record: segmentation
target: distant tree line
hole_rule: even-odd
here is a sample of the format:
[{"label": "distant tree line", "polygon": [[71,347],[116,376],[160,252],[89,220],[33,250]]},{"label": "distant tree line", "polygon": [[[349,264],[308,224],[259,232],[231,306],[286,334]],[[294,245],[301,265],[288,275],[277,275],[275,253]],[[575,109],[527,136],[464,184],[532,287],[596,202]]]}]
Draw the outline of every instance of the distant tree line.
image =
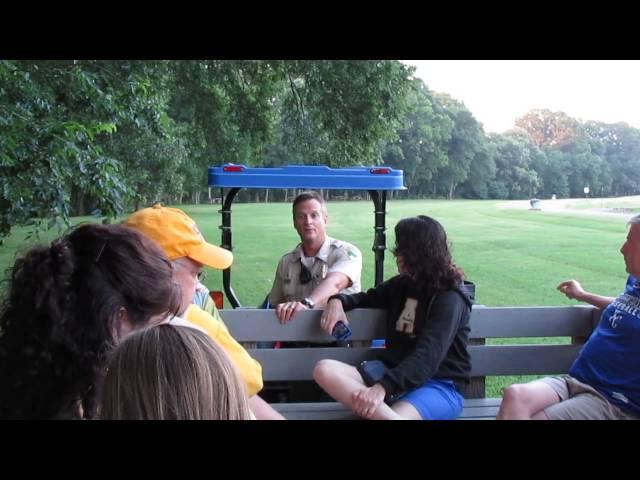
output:
[{"label": "distant tree line", "polygon": [[[421,80],[412,77],[413,69],[397,61],[266,61],[192,60],[176,61],[30,61],[0,60],[0,237],[8,233],[12,225],[64,226],[71,216],[95,213],[108,218],[158,200],[174,203],[198,203],[220,194],[207,191],[207,167],[230,162],[254,166],[301,164],[340,166],[385,164],[403,170],[409,197],[522,199],[537,196],[581,196],[585,185],[597,196],[638,194],[640,183],[640,131],[627,125],[577,121],[560,112],[533,110],[517,120],[515,128],[503,134],[485,135],[481,125],[463,104],[444,94],[432,92]],[[239,200],[282,200],[296,193],[291,191],[243,191]],[[333,197],[352,198],[355,192],[332,192]]]},{"label": "distant tree line", "polygon": [[382,154],[386,164],[403,169],[410,196],[429,197],[492,199],[522,199],[534,197],[580,197],[587,186],[593,196],[613,196],[640,194],[640,131],[624,123],[610,124],[592,121],[582,122],[572,118],[563,113],[546,110],[534,110],[517,119],[513,129],[502,134],[485,135],[480,125],[464,105],[448,96],[431,92],[426,86],[420,85],[411,92],[410,110],[405,127],[399,130],[399,139],[386,143]]}]

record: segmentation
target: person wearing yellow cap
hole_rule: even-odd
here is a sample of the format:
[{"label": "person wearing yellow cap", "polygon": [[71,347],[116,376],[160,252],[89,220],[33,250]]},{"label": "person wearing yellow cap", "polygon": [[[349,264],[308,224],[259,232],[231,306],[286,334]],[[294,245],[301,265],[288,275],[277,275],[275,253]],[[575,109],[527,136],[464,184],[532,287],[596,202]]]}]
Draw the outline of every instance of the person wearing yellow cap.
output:
[{"label": "person wearing yellow cap", "polygon": [[206,242],[195,221],[180,209],[155,204],[151,207],[142,209],[132,214],[123,223],[140,231],[156,242],[163,249],[173,266],[173,277],[182,289],[181,317],[201,328],[222,346],[237,368],[246,385],[250,398],[249,403],[252,411],[258,419],[284,419],[281,415],[256,394],[263,388],[262,367],[232,336],[220,318],[218,311],[214,308],[211,314],[192,303],[203,267],[207,266],[218,269],[226,269],[232,264],[233,256],[230,251]]}]

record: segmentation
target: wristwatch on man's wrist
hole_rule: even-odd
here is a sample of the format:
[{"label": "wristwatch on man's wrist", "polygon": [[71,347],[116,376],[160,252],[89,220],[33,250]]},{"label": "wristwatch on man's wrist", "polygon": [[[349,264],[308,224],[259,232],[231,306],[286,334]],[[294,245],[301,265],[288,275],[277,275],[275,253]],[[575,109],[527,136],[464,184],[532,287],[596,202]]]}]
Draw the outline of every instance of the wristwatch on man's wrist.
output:
[{"label": "wristwatch on man's wrist", "polygon": [[300,302],[304,305],[310,309],[314,309],[315,307],[315,302],[314,302],[308,297],[306,297]]}]

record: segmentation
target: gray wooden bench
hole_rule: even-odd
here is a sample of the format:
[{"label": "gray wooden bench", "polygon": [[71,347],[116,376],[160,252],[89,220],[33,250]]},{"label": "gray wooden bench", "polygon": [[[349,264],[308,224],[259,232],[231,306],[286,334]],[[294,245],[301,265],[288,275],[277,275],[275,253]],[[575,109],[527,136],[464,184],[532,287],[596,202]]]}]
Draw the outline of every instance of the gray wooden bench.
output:
[{"label": "gray wooden bench", "polygon": [[[588,306],[540,307],[495,307],[475,306],[471,315],[470,352],[472,360],[472,381],[466,392],[462,419],[494,419],[500,405],[501,398],[485,398],[485,381],[487,376],[565,374],[599,319],[601,311]],[[259,341],[297,341],[326,342],[332,339],[319,328],[320,310],[299,312],[295,320],[286,325],[281,325],[272,310],[238,309],[220,311],[222,317],[234,337],[248,348],[250,354],[262,364],[264,381],[283,381],[312,380],[313,367],[321,358],[333,358],[356,366],[360,361],[375,358],[375,349],[370,347],[346,348],[258,349],[252,347]],[[312,403],[277,403],[271,404],[288,419],[354,419],[354,414],[338,403],[330,402]],[[358,309],[347,313],[355,341],[367,341],[385,337],[385,311]],[[520,337],[570,337],[564,344],[522,344],[488,345],[486,339]]]}]

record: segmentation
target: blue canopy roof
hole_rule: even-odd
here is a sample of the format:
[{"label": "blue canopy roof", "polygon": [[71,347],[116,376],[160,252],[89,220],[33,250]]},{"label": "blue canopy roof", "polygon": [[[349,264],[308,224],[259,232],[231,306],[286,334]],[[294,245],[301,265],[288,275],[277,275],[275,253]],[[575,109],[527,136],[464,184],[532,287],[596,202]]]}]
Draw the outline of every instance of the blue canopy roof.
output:
[{"label": "blue canopy roof", "polygon": [[243,165],[226,164],[216,167],[208,167],[208,183],[209,187],[232,188],[300,188],[328,189],[371,190],[406,190],[403,184],[403,171],[383,166],[336,168],[330,168],[326,166],[291,165],[281,167],[247,167]]}]

